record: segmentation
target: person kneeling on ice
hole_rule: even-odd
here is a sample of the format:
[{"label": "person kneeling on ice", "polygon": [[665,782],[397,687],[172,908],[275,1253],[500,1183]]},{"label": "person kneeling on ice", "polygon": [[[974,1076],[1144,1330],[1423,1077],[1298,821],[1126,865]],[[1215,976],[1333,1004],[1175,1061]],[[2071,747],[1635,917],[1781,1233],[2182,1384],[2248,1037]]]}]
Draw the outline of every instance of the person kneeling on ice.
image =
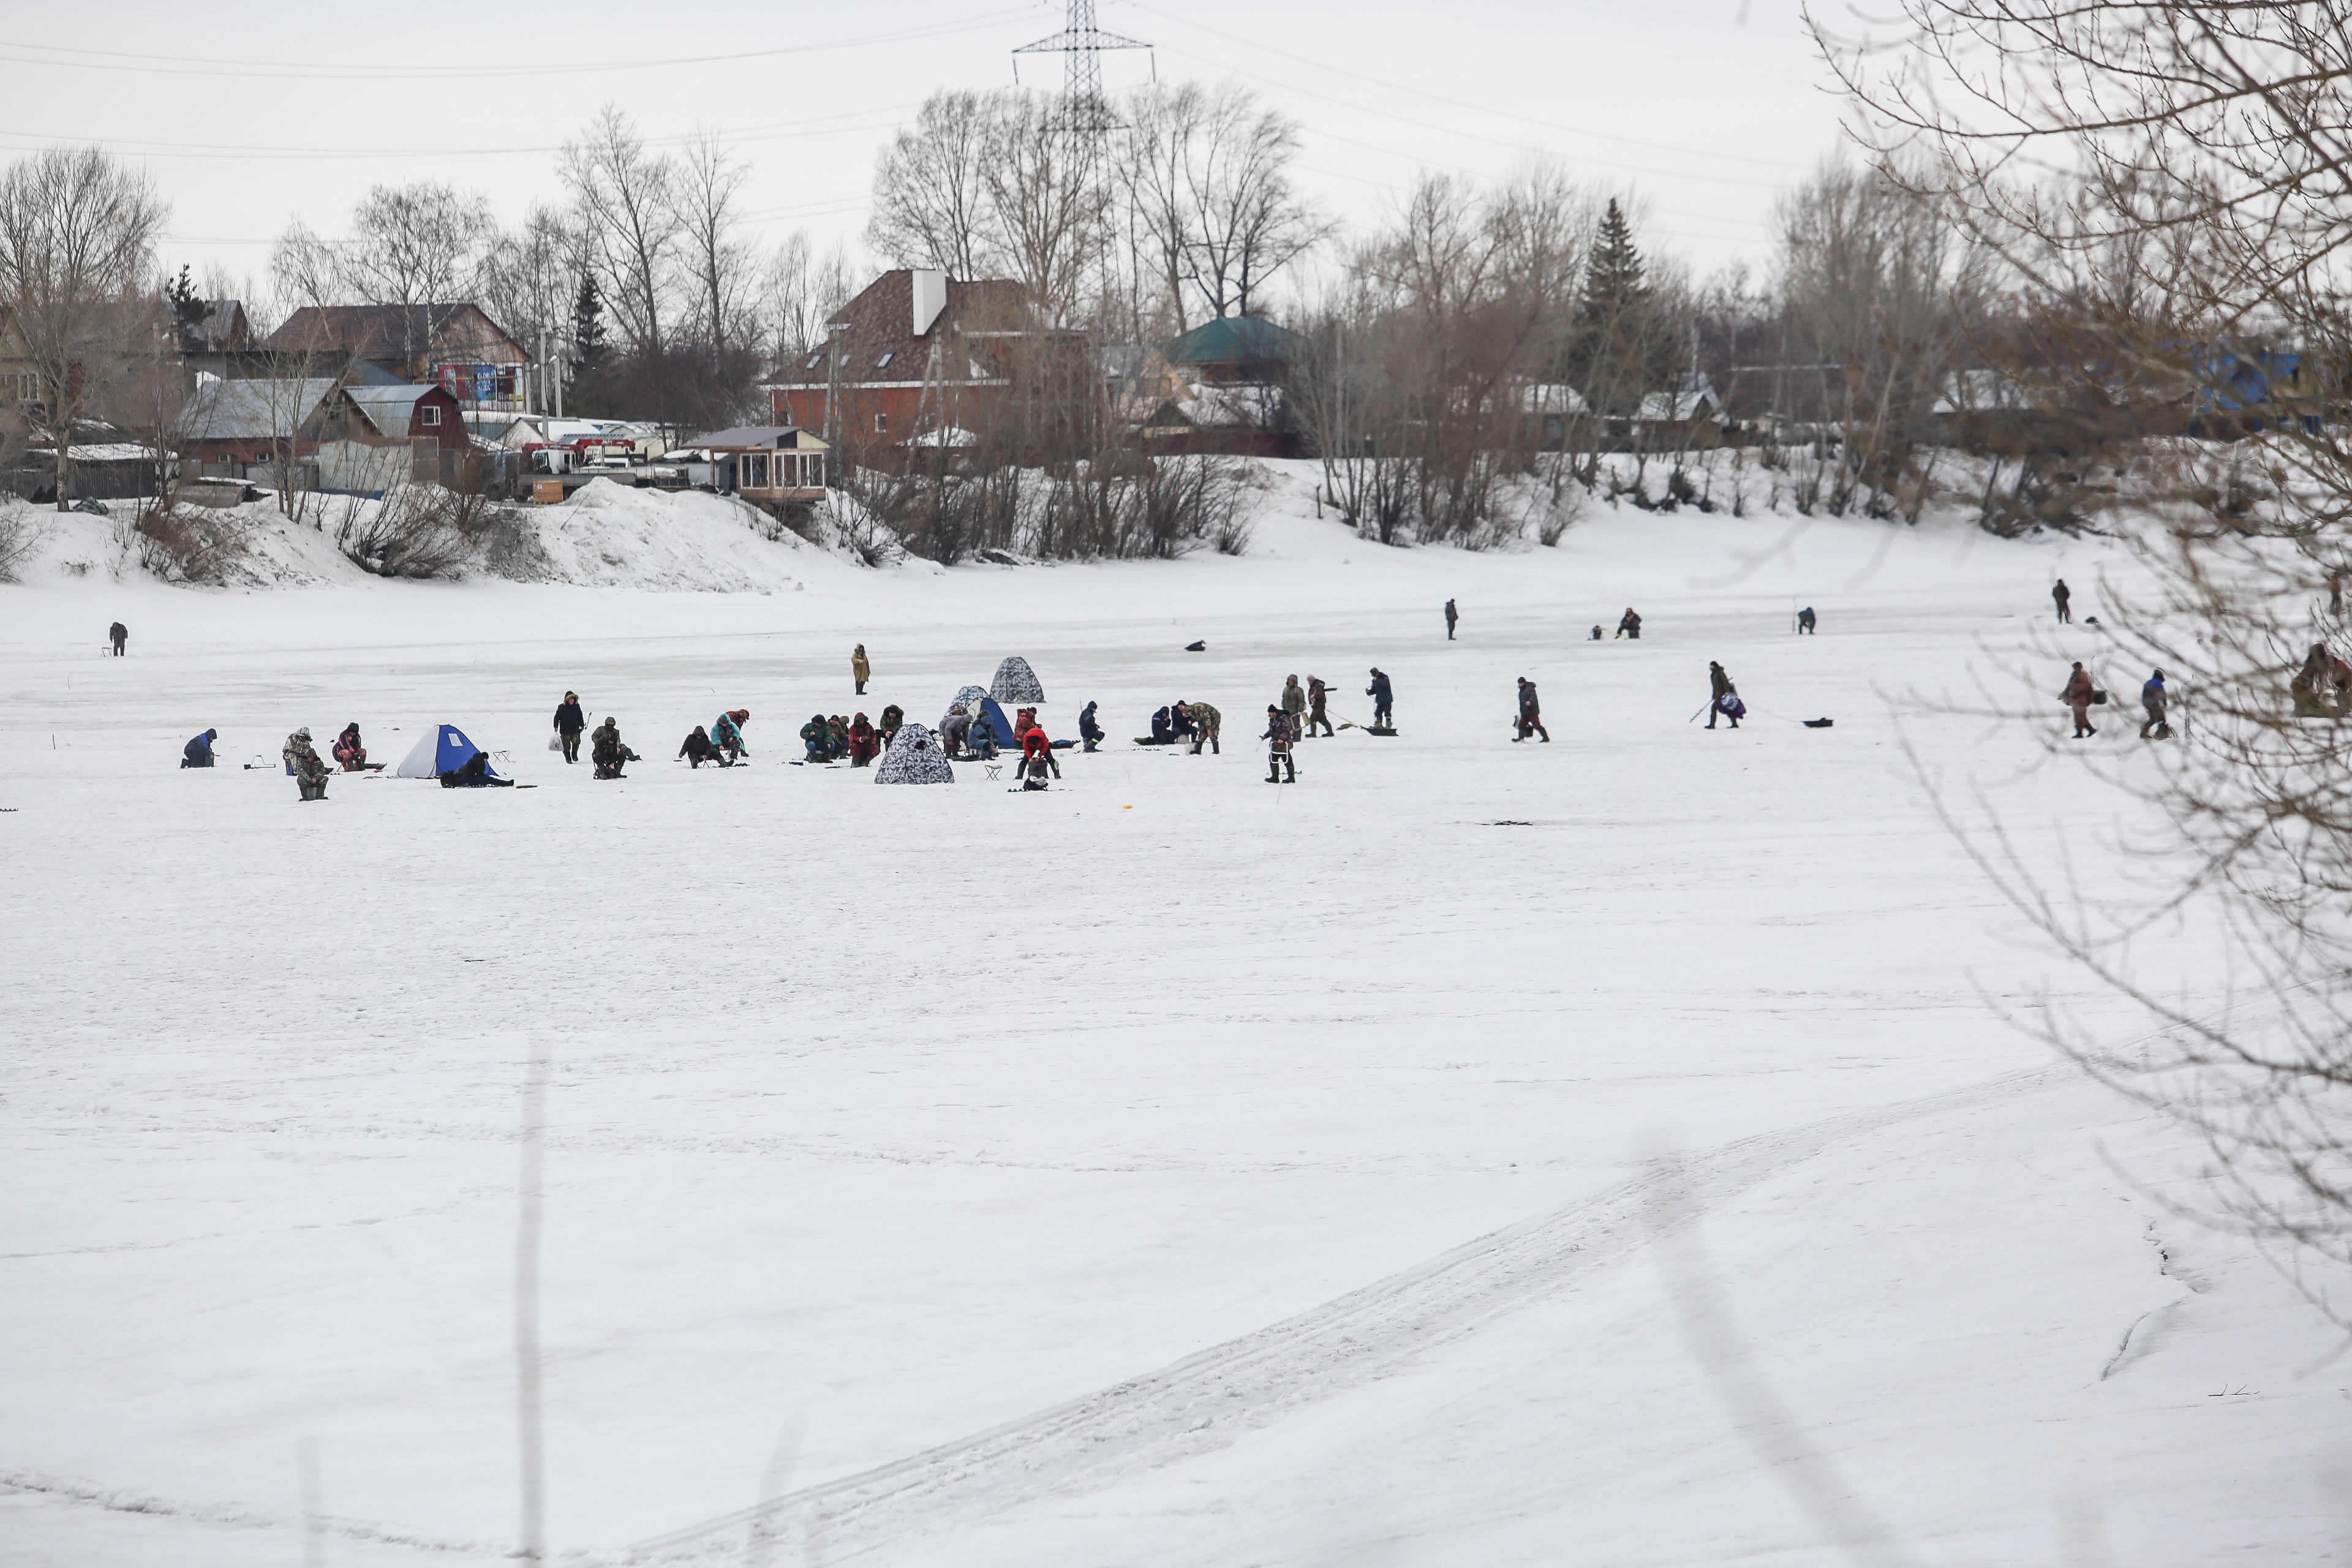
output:
[{"label": "person kneeling on ice", "polygon": [[1190,705],[1181,700],[1170,707],[1171,740],[1179,743],[1194,742],[1192,749],[1197,750],[1198,727],[1192,715]]},{"label": "person kneeling on ice", "polygon": [[[1296,782],[1297,773],[1292,752],[1294,735],[1288,718],[1277,705],[1270,704],[1266,708],[1268,730],[1261,738],[1269,741],[1269,769],[1268,783]],[[1286,779],[1280,775],[1286,766],[1288,773]]]},{"label": "person kneeling on ice", "polygon": [[713,762],[723,767],[732,765],[730,761],[710,737],[703,727],[697,726],[685,740],[677,756],[689,760],[690,768],[698,769],[705,761]]},{"label": "person kneeling on ice", "polygon": [[1539,735],[1545,744],[1549,742],[1548,731],[1541,723],[1538,693],[1534,683],[1523,677],[1517,679],[1518,710],[1513,743],[1525,740],[1530,732]]},{"label": "person kneeling on ice", "polygon": [[297,778],[299,799],[306,801],[325,799],[329,769],[313,747],[310,732],[306,726],[299,729],[289,737],[281,753],[289,770]]},{"label": "person kneeling on ice", "polygon": [[622,779],[624,763],[643,760],[621,741],[615,718],[609,716],[593,733],[592,758],[595,780]]},{"label": "person kneeling on ice", "polygon": [[730,763],[749,754],[740,726],[751,717],[749,710],[735,710],[723,713],[709,729],[709,742],[723,752]]},{"label": "person kneeling on ice", "polygon": [[448,788],[513,787],[513,781],[490,773],[488,753],[478,751],[457,768],[444,771],[437,775],[441,787]]},{"label": "person kneeling on ice", "polygon": [[880,742],[877,732],[865,713],[859,711],[854,717],[849,731],[849,755],[853,767],[862,768],[871,765],[880,748]]},{"label": "person kneeling on ice", "polygon": [[1157,746],[1172,745],[1174,738],[1171,708],[1163,706],[1153,713],[1150,721],[1150,733],[1148,739],[1140,739],[1140,743]]},{"label": "person kneeling on ice", "polygon": [[212,743],[217,737],[216,730],[209,729],[192,738],[184,749],[182,768],[209,768],[215,765]]},{"label": "person kneeling on ice", "polygon": [[331,753],[344,772],[358,772],[365,765],[367,753],[362,742],[358,721],[350,722],[332,745]]},{"label": "person kneeling on ice", "polygon": [[830,760],[830,727],[824,716],[819,712],[797,732],[804,744],[805,761],[810,763],[823,764]]},{"label": "person kneeling on ice", "polygon": [[1106,737],[1097,717],[1097,704],[1090,700],[1079,715],[1078,729],[1083,749],[1087,752],[1095,752]]}]

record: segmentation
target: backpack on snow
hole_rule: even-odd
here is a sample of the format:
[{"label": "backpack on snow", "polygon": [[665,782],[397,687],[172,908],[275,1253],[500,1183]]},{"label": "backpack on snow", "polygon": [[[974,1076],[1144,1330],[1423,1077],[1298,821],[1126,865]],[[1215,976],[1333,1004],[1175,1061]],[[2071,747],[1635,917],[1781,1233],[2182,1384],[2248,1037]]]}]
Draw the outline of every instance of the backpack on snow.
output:
[{"label": "backpack on snow", "polygon": [[1736,720],[1745,717],[1747,712],[1744,703],[1735,692],[1727,692],[1717,701],[1717,707],[1719,712],[1725,716]]}]

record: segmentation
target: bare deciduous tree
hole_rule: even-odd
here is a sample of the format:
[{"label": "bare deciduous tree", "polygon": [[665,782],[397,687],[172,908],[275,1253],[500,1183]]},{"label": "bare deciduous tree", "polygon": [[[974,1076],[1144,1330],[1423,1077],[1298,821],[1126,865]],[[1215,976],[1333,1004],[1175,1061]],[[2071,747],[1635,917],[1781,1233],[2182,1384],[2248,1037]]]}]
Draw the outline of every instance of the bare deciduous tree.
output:
[{"label": "bare deciduous tree", "polygon": [[560,158],[560,172],[583,217],[597,256],[597,273],[604,279],[608,300],[633,353],[656,357],[661,355],[681,233],[675,192],[676,166],[667,158],[651,153],[627,116],[616,105],[607,104],[579,136],[566,142]]},{"label": "bare deciduous tree", "polygon": [[873,184],[873,208],[866,243],[896,266],[941,268],[962,279],[985,276],[995,265],[994,240],[986,174],[994,125],[1002,114],[1005,95],[942,89],[925,100],[914,127],[900,132],[877,160]]},{"label": "bare deciduous tree", "polygon": [[674,201],[693,307],[694,330],[716,365],[726,362],[730,349],[747,348],[757,332],[751,316],[758,266],[753,247],[740,237],[740,194],[751,169],[730,153],[713,132],[703,131],[688,139],[673,181]]},{"label": "bare deciduous tree", "polygon": [[0,297],[16,348],[32,372],[43,430],[54,448],[58,509],[68,508],[77,423],[106,396],[117,378],[149,354],[158,322],[155,302],[147,290],[155,243],[168,215],[148,175],[121,164],[98,147],[54,148],[25,156],[0,175]]},{"label": "bare deciduous tree", "polygon": [[[2103,595],[2102,628],[2170,678],[2173,740],[2119,783],[2151,803],[2159,821],[2132,846],[2151,878],[2144,901],[2088,908],[1995,843],[1984,852],[2013,898],[2061,948],[2146,1010],[2161,1043],[2146,1050],[2053,1024],[2052,1036],[2100,1074],[2201,1133],[2225,1181],[2223,1205],[2258,1234],[2352,1260],[2352,847],[2351,671],[2344,667],[2342,524],[2352,516],[2352,458],[2340,438],[2348,342],[2341,300],[2352,202],[2352,129],[2341,112],[2352,57],[2339,6],[2245,0],[2085,5],[2069,0],[1903,0],[1910,28],[1899,66],[1822,34],[1824,50],[1871,119],[1885,174],[1933,195],[2018,272],[2037,306],[2073,335],[2031,394],[2042,409],[2074,400],[2125,412],[2150,434],[2132,468],[2130,511],[2115,519],[2136,544],[2147,587]],[[2151,919],[2180,910],[2208,923],[2210,951],[2245,983],[2218,1008],[2134,963],[2129,941]],[[1907,165],[1891,153],[1924,141],[1940,162]],[[2231,440],[2181,441],[2160,433],[2168,426]]]}]

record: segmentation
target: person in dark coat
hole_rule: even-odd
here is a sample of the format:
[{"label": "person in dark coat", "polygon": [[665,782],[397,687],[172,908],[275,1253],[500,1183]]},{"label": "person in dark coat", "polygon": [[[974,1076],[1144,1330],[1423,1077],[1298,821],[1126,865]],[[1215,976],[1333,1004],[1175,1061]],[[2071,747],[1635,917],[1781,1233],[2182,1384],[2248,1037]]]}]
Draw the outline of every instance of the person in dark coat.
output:
[{"label": "person in dark coat", "polygon": [[849,721],[845,715],[833,715],[827,721],[829,759],[838,761],[848,756],[850,749]]},{"label": "person in dark coat", "polygon": [[2097,733],[2089,720],[2089,710],[2095,694],[2095,682],[2080,661],[2075,661],[2060,697],[2072,711],[2074,727],[2072,738],[2081,738]]},{"label": "person in dark coat", "polygon": [[1152,745],[1169,745],[1174,742],[1173,721],[1171,708],[1164,706],[1153,712],[1150,721],[1150,736],[1145,743]]},{"label": "person in dark coat", "polygon": [[488,753],[478,751],[457,769],[446,770],[437,775],[439,783],[445,788],[513,787],[513,781],[496,776],[490,773]]},{"label": "person in dark coat", "polygon": [[2170,738],[2170,733],[2167,716],[2168,700],[2164,672],[2157,668],[2142,688],[2141,698],[2146,718],[2139,731],[2140,739]]},{"label": "person in dark coat", "polygon": [[1810,605],[1800,611],[1797,620],[1799,635],[1817,635],[1817,619],[1815,612]]},{"label": "person in dark coat", "polygon": [[362,742],[358,721],[352,721],[340,734],[331,749],[331,754],[344,772],[358,772],[365,765],[367,753]]},{"label": "person in dark coat", "polygon": [[713,742],[704,727],[697,726],[685,739],[678,755],[689,761],[690,768],[698,769],[706,762],[712,762],[722,767],[732,764],[719,747]]},{"label": "person in dark coat", "polygon": [[982,761],[992,762],[997,758],[1000,747],[1012,738],[996,736],[993,722],[984,710],[973,716],[964,740],[967,752]]},{"label": "person in dark coat", "polygon": [[1523,741],[1530,731],[1538,734],[1545,744],[1549,742],[1549,735],[1541,722],[1537,688],[1530,680],[1523,677],[1517,679],[1518,710],[1514,743]]},{"label": "person in dark coat", "polygon": [[730,763],[749,754],[740,726],[751,717],[749,710],[734,710],[721,714],[709,728],[709,736],[712,744],[723,752]]},{"label": "person in dark coat", "polygon": [[1444,606],[1444,616],[1446,627],[1448,640],[1455,640],[1455,629],[1459,617],[1454,599],[1449,598]]},{"label": "person in dark coat", "polygon": [[[1296,782],[1297,774],[1293,752],[1294,736],[1288,718],[1278,706],[1268,704],[1267,710],[1268,730],[1261,738],[1269,742],[1269,769],[1268,783]],[[1286,767],[1287,777],[1281,776]]]},{"label": "person in dark coat", "polygon": [[1603,640],[1604,634],[1601,626],[1595,624],[1591,628],[1589,640]]},{"label": "person in dark coat", "polygon": [[882,748],[886,751],[894,741],[904,721],[903,710],[898,704],[885,706],[877,727],[877,732]]},{"label": "person in dark coat", "polygon": [[1172,739],[1179,743],[1193,740],[1198,731],[1198,727],[1192,716],[1190,705],[1182,700],[1178,700],[1169,710],[1171,716],[1170,727]]},{"label": "person in dark coat", "polygon": [[854,716],[849,731],[849,755],[854,768],[870,766],[881,747],[879,737],[865,713],[860,711]]},{"label": "person in dark coat", "polygon": [[643,760],[622,742],[614,717],[609,716],[593,733],[591,753],[594,778],[601,781],[624,778],[623,767],[625,763]]},{"label": "person in dark coat", "polygon": [[1370,668],[1370,682],[1365,692],[1373,701],[1373,723],[1375,727],[1392,728],[1392,687],[1389,677],[1376,666]]},{"label": "person in dark coat", "polygon": [[560,739],[563,759],[568,764],[578,761],[582,732],[586,729],[585,718],[575,691],[567,691],[562,701],[554,712],[553,726]]},{"label": "person in dark coat", "polygon": [[1079,715],[1078,727],[1083,751],[1092,752],[1097,751],[1100,743],[1106,737],[1097,717],[1097,704],[1090,700]]},{"label": "person in dark coat", "polygon": [[1307,683],[1307,698],[1308,705],[1304,732],[1311,736],[1319,726],[1324,736],[1335,735],[1327,710],[1328,687],[1320,679],[1310,675]]},{"label": "person in dark coat", "polygon": [[819,712],[799,730],[799,736],[804,743],[805,761],[811,763],[824,763],[830,759],[830,727],[824,716]]},{"label": "person in dark coat", "polygon": [[1618,637],[1638,640],[1641,635],[1642,618],[1630,605],[1621,618],[1616,633]]},{"label": "person in dark coat", "polygon": [[2063,625],[2071,623],[2071,614],[2070,609],[2071,593],[2063,580],[2060,578],[2055,583],[2052,592],[2058,622]]},{"label": "person in dark coat", "polygon": [[1733,705],[1727,704],[1727,698],[1736,704],[1738,695],[1736,685],[1719,662],[1709,661],[1711,693],[1708,709],[1708,730],[1714,730],[1718,714],[1728,720],[1731,729],[1738,729],[1738,718]]},{"label": "person in dark coat", "polygon": [[114,657],[124,657],[128,636],[127,627],[118,620],[110,625],[109,635]]},{"label": "person in dark coat", "polygon": [[217,737],[216,730],[209,729],[191,739],[184,749],[182,768],[209,768],[215,765],[212,743]]}]

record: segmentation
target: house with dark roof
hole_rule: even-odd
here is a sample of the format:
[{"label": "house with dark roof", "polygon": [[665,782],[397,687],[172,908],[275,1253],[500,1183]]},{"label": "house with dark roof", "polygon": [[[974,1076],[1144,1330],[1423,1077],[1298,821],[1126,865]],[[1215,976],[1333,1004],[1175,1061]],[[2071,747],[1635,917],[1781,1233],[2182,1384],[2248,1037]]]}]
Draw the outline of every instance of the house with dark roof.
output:
[{"label": "house with dark roof", "polygon": [[714,488],[762,505],[823,500],[827,483],[825,443],[811,432],[795,426],[763,426],[735,427],[700,435],[688,446],[707,454]]},{"label": "house with dark roof", "polygon": [[528,352],[476,304],[461,301],[407,305],[307,306],[297,310],[262,345],[281,368],[312,375],[328,374],[352,384],[428,384],[443,386],[466,411],[523,412],[527,395]]},{"label": "house with dark roof", "polygon": [[1220,317],[1192,329],[1150,353],[1120,401],[1121,424],[1140,447],[1157,454],[1202,453],[1282,458],[1297,456],[1300,446],[1288,408],[1292,365],[1307,357],[1310,347],[1304,336],[1258,317]]},{"label": "house with dark roof", "polygon": [[913,437],[951,427],[1029,445],[1049,438],[1054,420],[1067,416],[1070,398],[1099,398],[1081,334],[1038,321],[1019,282],[1006,279],[959,280],[933,268],[886,271],[850,301],[828,325],[828,340],[766,384],[773,423],[822,432],[830,444],[858,450],[906,446]]}]

